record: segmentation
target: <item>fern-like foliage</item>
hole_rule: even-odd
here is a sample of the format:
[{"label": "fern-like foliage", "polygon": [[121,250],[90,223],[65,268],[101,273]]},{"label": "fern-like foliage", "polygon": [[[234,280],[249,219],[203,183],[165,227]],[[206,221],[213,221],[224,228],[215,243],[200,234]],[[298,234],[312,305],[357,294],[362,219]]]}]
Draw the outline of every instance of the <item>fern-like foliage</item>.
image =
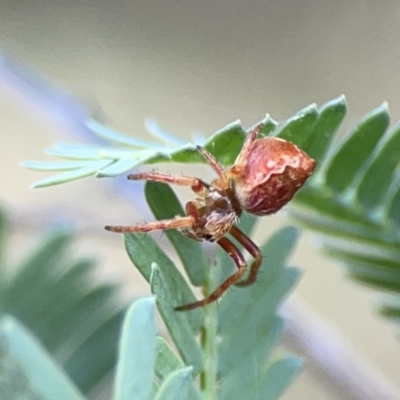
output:
[{"label": "fern-like foliage", "polygon": [[[346,266],[350,277],[386,293],[380,311],[390,317],[398,318],[400,314],[400,178],[398,171],[400,156],[400,123],[389,129],[389,115],[385,104],[365,116],[352,131],[333,144],[327,157],[320,158],[319,154],[306,146],[306,150],[320,159],[319,167],[309,183],[298,195],[295,200],[296,207],[291,208],[291,213],[298,222],[317,233],[320,244],[325,253],[339,261]],[[331,135],[332,130],[319,132],[324,139]]]},{"label": "fern-like foliage", "polygon": [[[74,259],[70,254],[70,243],[73,238],[72,232],[58,229],[50,232],[42,238],[38,247],[24,258],[20,265],[8,265],[4,252],[12,250],[7,248],[8,229],[4,212],[0,212],[0,232],[2,249],[0,263],[0,315],[12,316],[28,327],[67,372],[76,385],[85,393],[89,392],[110,373],[114,367],[116,358],[116,344],[124,311],[126,307],[118,298],[117,288],[107,284],[96,283],[94,276],[95,263],[89,259]],[[7,347],[0,346],[0,362],[1,398],[7,399],[24,398],[21,382],[25,381],[12,369],[12,363],[7,355]],[[46,372],[41,371],[44,377]]]},{"label": "fern-like foliage", "polygon": [[[366,115],[355,128],[341,139],[334,138],[346,113],[346,104],[343,96],[318,107],[310,105],[279,125],[268,116],[262,121],[265,125],[262,134],[277,136],[294,142],[317,161],[318,168],[308,183],[299,193],[294,200],[295,207],[289,207],[291,214],[298,222],[317,233],[323,250],[346,266],[349,276],[386,293],[381,312],[390,317],[398,318],[400,314],[400,274],[399,251],[400,237],[399,233],[400,217],[400,176],[397,171],[400,155],[400,123],[389,129],[389,116],[386,104]],[[47,171],[69,169],[73,170],[38,181],[34,186],[38,187],[60,183],[92,174],[99,176],[113,176],[125,172],[139,163],[152,163],[163,161],[190,163],[203,162],[192,145],[182,146],[180,141],[153,123],[147,127],[149,132],[163,142],[162,146],[140,142],[117,133],[93,121],[89,121],[87,126],[104,138],[118,144],[118,147],[81,146],[73,147],[62,145],[48,151],[52,155],[78,160],[65,163],[24,163],[28,167]],[[246,132],[238,121],[223,128],[202,144],[224,165],[231,165],[242,145]],[[99,165],[107,161],[107,166]]]},{"label": "fern-like foliage", "polygon": [[[178,314],[173,307],[194,301],[194,295],[180,272],[149,235],[125,235],[125,244],[131,260],[149,282],[159,310],[179,354],[176,354],[159,339],[154,364],[150,356],[152,379],[146,378],[146,398],[175,398],[178,389],[187,383],[188,398],[221,399],[276,399],[283,392],[299,367],[299,360],[290,356],[274,360],[272,352],[282,332],[282,322],[276,312],[277,306],[297,280],[298,270],[284,266],[296,235],[294,229],[286,229],[273,236],[261,249],[268,257],[268,266],[264,265],[257,283],[249,288],[237,288],[226,294],[219,304]],[[397,172],[400,125],[388,130],[389,120],[386,104],[371,112],[348,134],[341,139],[334,138],[346,113],[345,99],[341,97],[318,108],[313,104],[279,125],[267,115],[261,135],[274,135],[294,142],[317,161],[318,168],[307,184],[298,194],[289,210],[296,220],[318,234],[325,252],[344,263],[353,278],[392,293],[393,297],[381,309],[386,315],[398,317],[400,312],[400,278],[398,256],[400,213],[400,179]],[[38,182],[36,187],[60,183],[90,175],[112,176],[127,172],[135,165],[163,161],[191,163],[203,161],[192,145],[184,145],[158,127],[149,130],[163,141],[162,145],[139,142],[116,133],[92,121],[88,123],[98,134],[119,145],[114,147],[62,145],[51,154],[75,160],[64,163],[27,163],[28,168],[68,171]],[[216,267],[210,268],[198,243],[185,238],[178,232],[168,231],[167,236],[178,254],[192,286],[202,286],[205,294],[231,272],[232,262],[227,255],[217,252]],[[247,131],[235,122],[211,136],[203,145],[224,165],[231,165],[242,145]],[[149,182],[146,186],[146,198],[156,218],[169,218],[184,212],[169,186]],[[244,216],[240,227],[247,232],[251,231],[255,220]],[[117,399],[127,399],[120,383],[121,387]],[[194,378],[200,374],[200,388],[196,387]],[[118,375],[117,382],[128,382]],[[196,340],[200,334],[201,344]]]},{"label": "fern-like foliage", "polygon": [[[94,133],[114,144],[110,146],[56,143],[52,148],[47,149],[45,153],[70,161],[54,162],[42,162],[26,161],[21,164],[29,169],[48,172],[52,171],[61,173],[41,180],[33,184],[33,188],[44,187],[68,182],[89,176],[110,177],[126,173],[138,165],[146,163],[171,162],[196,163],[204,161],[193,144],[182,144],[181,140],[164,131],[154,121],[149,121],[146,125],[150,134],[158,139],[159,143],[146,142],[119,133],[95,121],[89,120],[86,124]],[[239,121],[225,127],[210,137],[203,145],[214,154],[218,154],[222,163],[230,164],[234,161],[234,157],[239,151],[246,133]],[[265,122],[267,126],[274,123],[267,118]]]}]

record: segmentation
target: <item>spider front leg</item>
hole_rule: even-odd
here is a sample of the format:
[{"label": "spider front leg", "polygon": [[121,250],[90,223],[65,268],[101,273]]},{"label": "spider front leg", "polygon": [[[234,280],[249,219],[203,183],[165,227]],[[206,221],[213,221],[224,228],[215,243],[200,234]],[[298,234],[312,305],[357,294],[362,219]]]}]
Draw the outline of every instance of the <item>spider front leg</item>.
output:
[{"label": "spider front leg", "polygon": [[233,167],[231,168],[230,172],[234,174],[240,174],[244,168],[247,162],[249,155],[251,151],[251,148],[257,137],[262,128],[265,125],[261,123],[254,128],[247,136],[242,147],[241,151],[237,157]]},{"label": "spider front leg", "polygon": [[231,256],[238,269],[234,274],[229,277],[213,292],[209,296],[202,300],[196,302],[181,306],[176,307],[175,310],[180,311],[190,310],[207,305],[215,301],[223,295],[229,287],[235,284],[243,275],[246,269],[246,262],[243,255],[237,247],[227,238],[223,237],[216,242]]},{"label": "spider front leg", "polygon": [[180,185],[181,186],[190,186],[195,193],[200,193],[209,188],[208,184],[198,178],[185,176],[180,176],[164,174],[149,171],[151,172],[147,172],[127,175],[129,180],[145,180],[163,183]]},{"label": "spider front leg", "polygon": [[247,286],[253,284],[255,281],[260,267],[262,262],[262,255],[260,250],[258,246],[244,233],[237,227],[233,225],[229,233],[250,253],[254,260],[251,266],[249,275],[246,280],[236,283],[236,286]]},{"label": "spider front leg", "polygon": [[188,228],[192,227],[195,221],[195,218],[191,216],[184,217],[178,217],[174,219],[157,221],[129,226],[105,226],[106,230],[119,233],[143,233],[158,230],[177,229]]},{"label": "spider front leg", "polygon": [[[121,233],[143,233],[156,230],[179,229],[191,228],[195,223],[197,216],[188,213],[188,216],[182,217],[177,217],[173,219],[150,222],[149,223],[137,224],[129,226],[106,226],[105,229],[109,231]],[[190,186],[194,192],[199,193],[207,191],[210,186],[205,182],[197,178],[192,177],[168,175],[169,174],[162,174],[154,172],[147,172],[143,173],[131,174],[126,177],[130,180],[145,180],[163,183],[170,183],[185,186]]]}]

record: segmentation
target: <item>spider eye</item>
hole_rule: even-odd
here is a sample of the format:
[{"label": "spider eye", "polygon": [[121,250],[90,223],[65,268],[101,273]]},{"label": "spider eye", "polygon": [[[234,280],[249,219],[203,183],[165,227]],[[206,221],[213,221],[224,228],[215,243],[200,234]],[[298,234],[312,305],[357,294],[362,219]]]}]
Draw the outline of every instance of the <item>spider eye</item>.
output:
[{"label": "spider eye", "polygon": [[213,235],[209,234],[206,234],[202,237],[206,240],[212,242],[214,242],[214,238]]}]

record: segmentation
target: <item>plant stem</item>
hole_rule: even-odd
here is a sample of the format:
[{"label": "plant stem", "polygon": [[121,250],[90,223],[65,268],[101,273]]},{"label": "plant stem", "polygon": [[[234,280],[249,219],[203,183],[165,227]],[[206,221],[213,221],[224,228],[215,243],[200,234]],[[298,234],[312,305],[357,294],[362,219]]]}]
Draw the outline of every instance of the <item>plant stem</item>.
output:
[{"label": "plant stem", "polygon": [[[218,325],[218,314],[217,303],[215,302],[204,307],[204,325],[201,337],[201,341],[203,352],[203,371],[201,375],[201,386],[204,396],[204,400],[217,400],[217,382],[218,360],[218,345],[217,341]],[[212,289],[218,284],[219,270],[218,266],[211,266],[208,270],[204,287],[205,295],[208,295]]]}]

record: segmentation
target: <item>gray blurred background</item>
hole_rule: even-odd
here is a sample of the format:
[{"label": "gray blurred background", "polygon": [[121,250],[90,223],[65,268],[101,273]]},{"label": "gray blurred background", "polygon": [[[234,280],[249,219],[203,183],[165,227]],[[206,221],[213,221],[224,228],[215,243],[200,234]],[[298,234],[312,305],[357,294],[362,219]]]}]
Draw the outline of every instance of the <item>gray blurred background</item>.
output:
[{"label": "gray blurred background", "polygon": [[[74,96],[95,115],[120,130],[144,137],[143,119],[152,116],[167,129],[188,140],[195,131],[206,135],[239,118],[247,127],[268,113],[278,120],[286,118],[310,103],[320,104],[343,93],[347,96],[349,111],[345,126],[350,127],[367,112],[385,100],[389,102],[393,122],[400,117],[400,3],[396,1],[255,1],[183,1],[95,0],[78,1],[0,0],[0,47],[46,77],[58,87]],[[133,210],[132,200],[141,194],[135,185],[129,198],[121,198],[110,190],[110,182],[92,178],[48,189],[30,190],[29,185],[44,175],[22,169],[16,164],[25,159],[46,160],[41,151],[55,141],[63,138],[70,128],[58,123],[51,112],[26,94],[25,88],[11,84],[4,76],[0,81],[1,173],[0,177],[1,197],[16,224],[13,238],[16,244],[23,238],[28,247],[42,230],[58,220],[73,221],[83,230],[77,252],[98,257],[105,279],[124,281],[127,293],[144,294],[149,292],[142,279],[132,268],[124,252],[121,237],[103,231],[104,224],[139,221],[147,212],[143,206]],[[376,300],[369,291],[348,281],[339,267],[317,253],[311,239],[306,234],[292,262],[305,270],[304,277],[291,301],[299,302],[311,313],[311,319],[324,320],[335,331],[335,339],[352,350],[363,367],[373,372],[392,393],[388,398],[399,398],[393,392],[400,393],[400,356],[394,327],[375,314],[373,305]],[[306,361],[306,368],[284,396],[284,400],[353,398],[333,382],[323,378]],[[283,214],[262,221],[255,240],[261,241],[277,227],[287,222]],[[189,173],[190,168],[178,166],[175,171]],[[204,177],[211,178],[211,173],[204,168]],[[180,191],[184,199],[187,191]]]}]

